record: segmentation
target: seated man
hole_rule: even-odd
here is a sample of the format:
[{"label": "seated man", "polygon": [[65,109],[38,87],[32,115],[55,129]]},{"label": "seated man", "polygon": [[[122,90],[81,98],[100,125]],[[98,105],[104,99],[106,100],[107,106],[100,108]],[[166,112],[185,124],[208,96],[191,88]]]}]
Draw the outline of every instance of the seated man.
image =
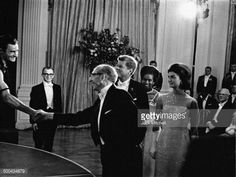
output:
[{"label": "seated man", "polygon": [[233,111],[231,102],[229,100],[230,93],[228,89],[224,88],[221,88],[218,94],[219,103],[214,110],[212,110],[208,117],[208,120],[206,124],[207,128],[207,135],[211,135],[215,136],[220,135],[225,133],[225,129],[229,126],[232,120]]}]

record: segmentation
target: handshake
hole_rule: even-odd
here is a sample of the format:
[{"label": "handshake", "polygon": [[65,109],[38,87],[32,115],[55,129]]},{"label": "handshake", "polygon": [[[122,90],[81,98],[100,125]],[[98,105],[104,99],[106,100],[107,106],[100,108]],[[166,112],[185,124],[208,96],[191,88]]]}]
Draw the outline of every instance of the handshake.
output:
[{"label": "handshake", "polygon": [[53,120],[54,113],[50,112],[51,113],[47,112],[46,112],[42,110],[36,110],[34,116],[31,117],[32,121],[36,123],[47,120]]}]

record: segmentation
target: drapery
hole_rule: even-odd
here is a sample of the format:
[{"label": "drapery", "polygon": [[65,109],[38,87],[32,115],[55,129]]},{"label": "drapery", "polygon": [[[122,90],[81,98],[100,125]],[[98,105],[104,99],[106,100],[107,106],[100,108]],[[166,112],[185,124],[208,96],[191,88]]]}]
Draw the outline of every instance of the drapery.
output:
[{"label": "drapery", "polygon": [[55,82],[61,85],[62,89],[62,94],[63,108],[64,112],[75,112],[84,108],[87,106],[92,104],[91,89],[88,83],[89,70],[86,69],[83,65],[83,54],[75,50],[75,45],[77,37],[79,34],[79,29],[84,28],[93,18],[93,11],[95,0],[54,0],[52,17],[52,21],[50,47],[50,56],[49,60],[55,71]]},{"label": "drapery", "polygon": [[195,87],[197,83],[198,76],[204,74],[205,66],[212,66],[212,74],[217,77],[217,89],[221,88],[221,84],[224,76],[226,56],[227,36],[228,32],[228,26],[230,21],[229,14],[230,4],[230,0],[209,0],[209,6],[210,12],[208,18],[199,23],[198,39],[197,44],[196,64],[195,81]]},{"label": "drapery", "polygon": [[[167,75],[167,70],[169,65],[175,62],[181,62],[187,64],[192,69],[194,45],[195,27],[195,18],[190,19],[184,18],[179,12],[179,8],[185,3],[198,1],[196,0],[160,0],[158,26],[157,49],[157,58],[159,70],[163,72],[163,86],[162,90],[164,91],[168,90]],[[220,87],[224,72],[228,28],[230,0],[208,0],[209,8],[209,15],[207,18],[200,21],[197,33],[196,54],[194,82],[194,91],[196,87],[198,76],[204,74],[204,68],[208,65],[212,67],[212,74],[218,78],[218,82],[217,87]]]},{"label": "drapery", "polygon": [[63,96],[63,108],[64,112],[75,112],[83,109],[91,105],[94,100],[92,90],[88,83],[89,73],[90,72],[83,64],[84,57],[82,53],[75,48],[80,38],[79,31],[83,28],[87,27],[89,23],[93,23],[95,31],[101,31],[102,29],[109,28],[113,34],[116,28],[120,29],[122,35],[128,35],[130,39],[130,46],[132,46],[140,49],[141,51],[140,57],[143,61],[138,70],[135,78],[139,80],[139,70],[141,66],[147,64],[149,60],[153,60],[155,55],[156,35],[156,12],[155,8],[156,1],[150,0],[54,0],[53,4],[51,29],[48,61],[55,70],[55,82],[62,86]]},{"label": "drapery", "polygon": [[[179,7],[184,3],[192,0],[160,0],[159,9],[155,8],[159,2],[158,0],[54,0],[51,34],[49,62],[55,69],[56,76],[55,81],[62,86],[63,94],[63,103],[65,112],[75,112],[91,105],[93,101],[91,88],[88,83],[89,71],[83,65],[84,55],[73,48],[78,44],[80,29],[86,27],[92,22],[96,31],[99,31],[105,28],[109,28],[113,34],[118,27],[123,35],[128,35],[130,39],[130,45],[141,49],[141,58],[143,62],[139,69],[153,59],[157,61],[158,65],[158,69],[162,72],[164,80],[162,91],[168,90],[167,75],[167,69],[169,65],[175,62],[181,62],[186,64],[192,69],[194,42],[195,20],[186,19],[178,13]],[[218,88],[219,88],[223,77],[225,62],[227,37],[228,29],[230,0],[208,0],[210,12],[209,17],[203,20],[199,23],[197,40],[194,87],[196,87],[197,78],[204,73],[204,67],[208,65],[212,66],[212,72],[218,79]],[[135,78],[139,80],[138,70]]]},{"label": "drapery", "polygon": [[180,62],[186,64],[192,70],[192,65],[194,45],[194,35],[195,19],[186,19],[186,17],[182,16],[180,12],[182,6],[190,0],[161,0],[159,10],[158,36],[157,49],[156,47],[157,53],[157,61],[159,69],[163,75],[163,85],[162,90],[167,91],[169,87],[167,81],[167,70],[170,64],[172,64],[176,62]]}]

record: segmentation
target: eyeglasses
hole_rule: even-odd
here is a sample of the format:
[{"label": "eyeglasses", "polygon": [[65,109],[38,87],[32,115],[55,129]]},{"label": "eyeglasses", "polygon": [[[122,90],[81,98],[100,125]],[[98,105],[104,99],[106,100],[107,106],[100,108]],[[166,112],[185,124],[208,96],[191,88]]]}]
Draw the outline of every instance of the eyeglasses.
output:
[{"label": "eyeglasses", "polygon": [[104,73],[91,73],[91,76],[102,75]]},{"label": "eyeglasses", "polygon": [[55,74],[51,73],[43,73],[43,75],[48,76],[53,76]]},{"label": "eyeglasses", "polygon": [[230,95],[226,94],[218,93],[218,95],[228,96]]}]

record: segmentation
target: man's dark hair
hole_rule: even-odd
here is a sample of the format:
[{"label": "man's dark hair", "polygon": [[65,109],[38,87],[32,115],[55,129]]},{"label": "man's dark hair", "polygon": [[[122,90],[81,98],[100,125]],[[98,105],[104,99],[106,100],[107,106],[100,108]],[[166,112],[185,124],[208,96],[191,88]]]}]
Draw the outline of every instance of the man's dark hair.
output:
[{"label": "man's dark hair", "polygon": [[54,69],[52,67],[48,66],[44,67],[43,67],[42,71],[42,75],[45,69],[49,70],[47,69],[52,69],[54,73]]},{"label": "man's dark hair", "polygon": [[205,69],[209,69],[211,70],[213,69],[209,66],[206,66]]},{"label": "man's dark hair", "polygon": [[152,65],[150,64],[155,64],[156,67],[157,63],[155,60],[151,60],[149,64]]},{"label": "man's dark hair", "polygon": [[5,51],[7,48],[8,44],[15,45],[17,42],[16,38],[8,34],[6,35],[4,35],[0,36],[0,50]]}]

